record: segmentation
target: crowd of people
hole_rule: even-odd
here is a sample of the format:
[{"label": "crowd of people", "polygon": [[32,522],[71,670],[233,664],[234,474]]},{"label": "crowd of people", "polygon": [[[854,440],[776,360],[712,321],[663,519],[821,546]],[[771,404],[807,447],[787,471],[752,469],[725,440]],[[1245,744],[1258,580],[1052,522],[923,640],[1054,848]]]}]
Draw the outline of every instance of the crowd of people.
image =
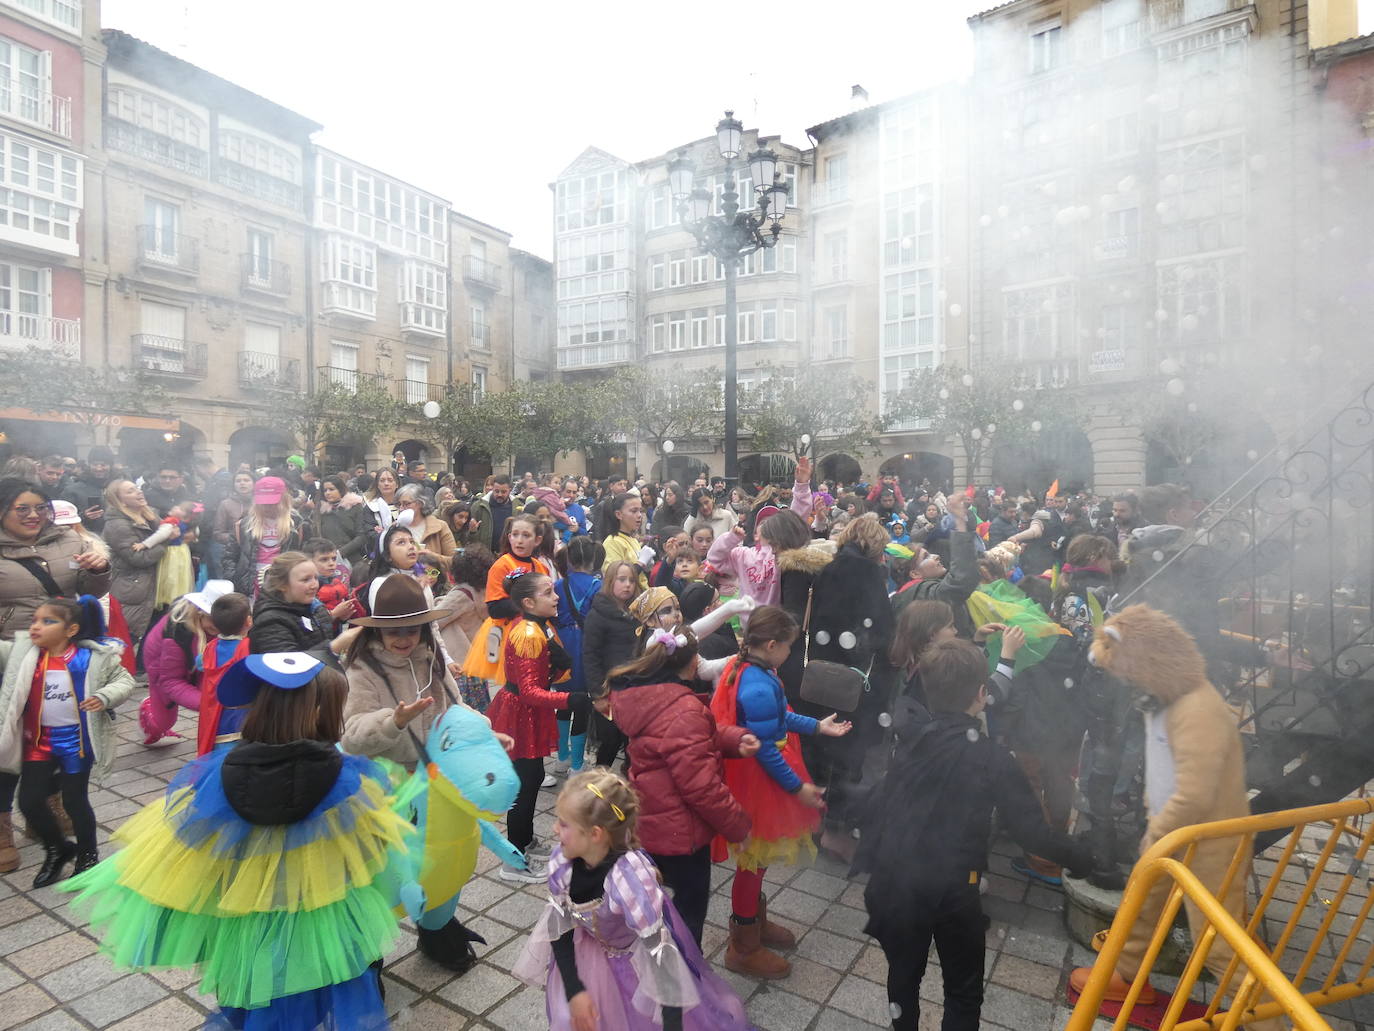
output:
[{"label": "crowd of people", "polygon": [[[816,482],[804,457],[792,483],[737,486],[703,477],[688,485],[546,474],[467,481],[397,455],[383,467],[324,472],[295,455],[274,469],[222,468],[208,458],[124,470],[102,446],[80,460],[11,458],[0,485],[0,872],[19,867],[10,814],[14,799],[45,854],[34,887],[57,883],[71,867],[98,929],[123,965],[199,964],[229,1027],[252,1027],[254,1012],[348,1013],[360,1028],[379,1020],[377,967],[389,932],[382,867],[405,834],[389,820],[325,819],[323,813],[375,809],[386,777],[361,759],[424,767],[426,738],[451,705],[484,713],[519,782],[504,827],[510,846],[497,876],[512,883],[548,884],[552,898],[515,973],[547,987],[553,1027],[747,1027],[741,1004],[699,954],[714,862],[733,866],[727,969],[750,977],[786,979],[796,935],[769,916],[764,876],[771,865],[805,863],[822,849],[869,878],[869,932],[887,952],[893,1027],[917,1027],[919,985],[932,940],[942,956],[946,1027],[976,1027],[982,997],[984,922],[979,902],[992,812],[1026,851],[1014,867],[1028,878],[1058,886],[1066,868],[1110,882],[1132,859],[1110,835],[1122,792],[1130,792],[1128,692],[1090,671],[1089,652],[1118,593],[1156,570],[1160,527],[1187,532],[1194,507],[1185,490],[1168,484],[1106,499],[1052,487],[1037,493],[878,478],[873,483]],[[355,905],[348,956],[314,956],[254,899],[237,910],[188,886],[159,892],[145,864],[185,853],[194,868],[235,885],[274,847],[288,870],[337,838],[346,824],[368,839],[337,886],[291,883],[286,913],[337,936],[345,918],[330,907]],[[134,697],[147,747],[173,736],[181,712],[196,713],[198,755],[155,813],[131,820],[124,852],[101,864],[87,788],[111,768],[113,709]],[[419,951],[452,970],[468,970],[481,937],[456,920],[419,931]],[[217,928],[211,913],[245,922],[232,933],[282,947],[290,976],[212,953],[249,942]],[[538,792],[561,784],[554,837],[535,835]],[[202,944],[134,940],[162,918]],[[1076,806],[1087,835],[1067,834]],[[218,832],[239,844],[211,847]]]}]

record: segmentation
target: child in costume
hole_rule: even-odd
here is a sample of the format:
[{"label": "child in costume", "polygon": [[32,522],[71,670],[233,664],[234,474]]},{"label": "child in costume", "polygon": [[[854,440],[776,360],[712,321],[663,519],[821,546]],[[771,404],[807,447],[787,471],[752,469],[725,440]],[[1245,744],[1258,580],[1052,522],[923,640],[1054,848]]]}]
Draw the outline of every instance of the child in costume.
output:
[{"label": "child in costume", "polygon": [[147,676],[149,693],[139,706],[139,722],[145,733],[144,745],[153,745],[164,737],[179,737],[172,731],[181,708],[197,712],[203,694],[198,684],[201,655],[213,630],[210,614],[214,601],[234,588],[228,580],[208,580],[203,590],[189,593],[177,600],[163,617],[152,626],[143,641],[143,661]]},{"label": "child in costume", "polygon": [[[730,937],[724,965],[736,972],[769,979],[788,977],[791,963],[767,947],[793,948],[796,937],[786,928],[769,922],[762,887],[767,869],[775,860],[794,864],[802,853],[808,860],[817,854],[812,836],[818,828],[825,791],[812,782],[802,758],[798,733],[844,736],[853,726],[832,714],[820,720],[791,712],[776,670],[786,659],[799,631],[796,621],[782,608],[762,606],[750,613],[739,655],[726,666],[712,698],[711,711],[720,727],[742,726],[761,742],[753,758],[730,759],[725,762],[725,780],[753,823],[750,836],[727,850],[735,859]],[[723,839],[717,839],[714,859],[727,857]]]},{"label": "child in costume", "polygon": [[211,606],[209,617],[217,635],[208,641],[200,656],[201,672],[200,688],[201,694],[197,739],[197,756],[203,756],[215,749],[227,749],[239,740],[241,727],[247,712],[247,705],[232,708],[223,706],[218,699],[218,684],[229,668],[249,654],[248,632],[252,625],[251,602],[246,595],[230,592],[216,599]]},{"label": "child in costume", "polygon": [[662,886],[650,856],[637,848],[636,829],[639,801],[633,789],[617,775],[600,768],[571,776],[557,803],[559,845],[550,858],[548,882],[551,898],[512,972],[530,984],[547,985],[546,1004],[551,1031],[597,1027],[628,1031],[649,1031],[657,1028],[698,1031],[743,1031],[749,1027],[741,1001],[712,970]]},{"label": "child in costume", "polygon": [[303,652],[253,654],[231,668],[218,685],[221,705],[250,705],[239,744],[188,763],[161,799],[134,816],[116,834],[125,847],[110,859],[64,884],[116,966],[127,969],[197,968],[201,992],[216,996],[220,1006],[204,1027],[250,1031],[323,1028],[373,1031],[387,1026],[376,969],[397,938],[397,891],[410,825],[388,805],[386,774],[370,760],[338,751],[346,686],[343,675]]},{"label": "child in costume", "polygon": [[507,817],[507,836],[510,843],[527,856],[526,869],[503,863],[497,877],[516,883],[541,883],[544,871],[535,869],[550,853],[535,843],[533,823],[538,792],[545,778],[544,758],[557,747],[556,710],[586,711],[591,705],[588,693],[551,690],[551,685],[568,681],[573,663],[551,624],[559,607],[552,579],[540,573],[516,572],[507,577],[505,589],[508,600],[522,615],[512,623],[505,638],[503,666],[508,679],[503,690],[495,697],[487,711],[493,730],[513,737],[514,745],[510,752],[521,786]]},{"label": "child in costume", "polygon": [[[556,624],[558,636],[572,658],[572,671],[566,687],[569,691],[587,692],[582,657],[582,628],[593,601],[602,586],[600,570],[604,560],[604,547],[584,536],[573,540],[562,553],[566,557],[567,574],[554,585],[559,602]],[[575,716],[569,709],[557,712],[558,739],[556,775],[580,772],[583,766],[589,712],[584,709]]]},{"label": "child in costume", "polygon": [[[0,771],[21,774],[18,802],[29,827],[44,845],[44,858],[32,886],[42,888],[59,880],[63,866],[75,858],[78,873],[97,864],[96,820],[87,795],[90,780],[99,783],[112,767],[117,747],[111,710],[130,696],[135,682],[121,663],[121,647],[105,640],[103,613],[98,599],[86,594],[77,599],[49,598],[35,610],[28,632],[0,645],[0,662],[5,668],[0,693]],[[60,772],[61,804],[72,821],[76,844],[66,840],[47,800],[60,789],[55,779]]]},{"label": "child in costume", "polygon": [[[195,585],[195,577],[189,545],[196,537],[190,520],[193,515],[191,502],[172,506],[157,530],[142,544],[141,550],[168,540],[167,546],[158,564],[154,605],[155,613],[192,591]],[[168,541],[175,534],[175,539]]]},{"label": "child in costume", "polygon": [[504,665],[504,637],[511,623],[522,614],[507,596],[506,579],[514,572],[539,573],[552,577],[552,569],[536,553],[542,538],[542,530],[535,517],[519,514],[508,519],[501,540],[501,554],[488,570],[485,598],[488,616],[473,639],[462,668],[464,674],[505,684],[506,680]]}]

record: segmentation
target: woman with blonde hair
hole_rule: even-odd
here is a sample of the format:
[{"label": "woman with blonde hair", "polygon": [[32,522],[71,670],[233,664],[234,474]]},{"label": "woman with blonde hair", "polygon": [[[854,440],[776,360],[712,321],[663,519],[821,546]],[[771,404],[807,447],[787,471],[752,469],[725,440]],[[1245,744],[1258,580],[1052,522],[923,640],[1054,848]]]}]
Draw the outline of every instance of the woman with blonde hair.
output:
[{"label": "woman with blonde hair", "polygon": [[364,495],[367,507],[372,513],[379,532],[385,532],[391,525],[397,514],[397,494],[400,488],[400,484],[396,474],[392,469],[385,467],[378,470],[372,485]]},{"label": "woman with blonde hair", "polygon": [[255,483],[252,504],[238,524],[226,548],[224,578],[231,580],[236,591],[254,599],[259,595],[261,576],[279,554],[300,550],[304,539],[303,520],[300,514],[293,510],[291,496],[284,481],[274,476],[264,476]]},{"label": "woman with blonde hair", "polygon": [[[104,538],[109,547],[112,572],[110,594],[119,601],[128,625],[132,643],[136,648],[151,624],[158,566],[166,550],[167,544],[143,545],[159,528],[159,516],[147,503],[142,491],[133,481],[118,479],[110,482],[104,492],[106,519]],[[176,540],[180,532],[176,529],[171,538]]]}]

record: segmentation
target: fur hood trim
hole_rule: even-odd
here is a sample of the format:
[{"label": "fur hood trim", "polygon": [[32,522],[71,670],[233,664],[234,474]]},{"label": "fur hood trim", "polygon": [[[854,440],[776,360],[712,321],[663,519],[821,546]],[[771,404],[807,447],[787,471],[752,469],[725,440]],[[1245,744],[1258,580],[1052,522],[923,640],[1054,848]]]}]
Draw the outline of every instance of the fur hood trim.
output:
[{"label": "fur hood trim", "polygon": [[1136,604],[1111,617],[1097,631],[1089,654],[1093,664],[1150,696],[1167,706],[1192,691],[1208,684],[1204,659],[1193,638],[1168,614],[1143,604]]},{"label": "fur hood trim", "polygon": [[344,494],[336,504],[336,507],[342,509],[348,509],[364,505],[366,500],[360,495],[354,492],[349,492]]},{"label": "fur hood trim", "polygon": [[777,557],[777,566],[779,573],[798,571],[814,575],[831,562],[832,554],[823,549],[809,546],[784,552]]}]

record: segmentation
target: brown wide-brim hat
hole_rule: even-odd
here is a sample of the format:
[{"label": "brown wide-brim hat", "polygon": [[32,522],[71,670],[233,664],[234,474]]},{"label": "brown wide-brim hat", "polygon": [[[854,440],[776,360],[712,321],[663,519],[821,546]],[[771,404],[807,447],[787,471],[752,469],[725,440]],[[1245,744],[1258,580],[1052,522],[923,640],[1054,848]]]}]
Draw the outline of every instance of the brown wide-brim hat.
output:
[{"label": "brown wide-brim hat", "polygon": [[445,614],[443,610],[429,608],[422,588],[418,582],[406,574],[394,573],[380,579],[369,587],[372,614],[348,620],[352,625],[380,628],[401,628],[421,625],[432,622]]}]

